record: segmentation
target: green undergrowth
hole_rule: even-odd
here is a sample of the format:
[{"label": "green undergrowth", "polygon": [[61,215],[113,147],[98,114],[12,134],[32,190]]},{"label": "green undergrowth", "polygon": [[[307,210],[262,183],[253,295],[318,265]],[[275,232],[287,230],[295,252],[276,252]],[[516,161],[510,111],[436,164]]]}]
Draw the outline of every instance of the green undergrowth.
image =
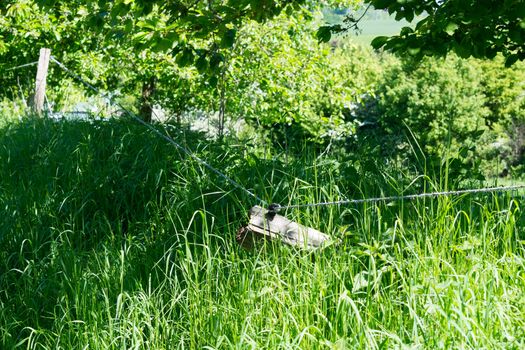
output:
[{"label": "green undergrowth", "polygon": [[[246,252],[235,241],[236,230],[246,221],[246,211],[257,202],[139,125],[124,120],[62,122],[27,119],[0,128],[0,349],[174,349],[178,348],[257,349],[296,348],[306,349],[385,348],[522,348],[525,344],[525,237],[521,197],[510,194],[464,196],[370,205],[336,206],[289,210],[286,216],[331,235],[337,243],[321,251],[305,252],[271,243]],[[167,129],[172,137],[268,201],[289,204],[396,194],[412,179],[395,179],[396,169],[374,168],[364,154],[348,163],[307,149],[297,155],[265,155],[248,142],[207,140],[203,135],[173,126]],[[442,181],[424,178],[420,189],[435,190]]]}]

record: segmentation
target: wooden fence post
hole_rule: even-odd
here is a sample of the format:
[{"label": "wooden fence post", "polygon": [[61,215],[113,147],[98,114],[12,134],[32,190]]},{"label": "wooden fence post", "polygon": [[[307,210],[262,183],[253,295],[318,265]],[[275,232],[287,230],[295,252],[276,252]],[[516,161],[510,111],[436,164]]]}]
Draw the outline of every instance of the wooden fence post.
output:
[{"label": "wooden fence post", "polygon": [[34,109],[37,114],[42,114],[45,99],[46,81],[49,63],[51,54],[51,50],[43,47],[40,51],[40,55],[38,64],[38,68],[36,78],[36,84],[33,106]]}]

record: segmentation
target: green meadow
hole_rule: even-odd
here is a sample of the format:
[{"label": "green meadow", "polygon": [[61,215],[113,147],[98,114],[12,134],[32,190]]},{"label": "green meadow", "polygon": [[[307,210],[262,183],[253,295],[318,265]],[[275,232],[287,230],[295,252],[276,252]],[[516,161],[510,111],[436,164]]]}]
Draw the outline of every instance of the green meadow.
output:
[{"label": "green meadow", "polygon": [[[129,120],[87,121],[56,121],[25,117],[0,128],[0,344],[3,349],[173,349],[182,348],[226,349],[467,348],[522,348],[525,344],[525,236],[521,193],[480,194],[382,203],[308,208],[286,211],[285,216],[328,233],[335,241],[330,247],[308,252],[268,241],[247,252],[235,240],[236,231],[247,220],[247,211],[255,202],[143,127]],[[168,127],[171,136],[267,200],[284,204],[310,203],[350,196],[357,198],[400,194],[394,169],[371,175],[365,170],[366,156],[349,168],[334,155],[326,156],[307,146],[293,159],[277,151],[263,153],[252,145],[227,137],[220,141],[206,141],[197,132]],[[439,190],[440,179],[425,176],[412,180],[428,190]]]}]

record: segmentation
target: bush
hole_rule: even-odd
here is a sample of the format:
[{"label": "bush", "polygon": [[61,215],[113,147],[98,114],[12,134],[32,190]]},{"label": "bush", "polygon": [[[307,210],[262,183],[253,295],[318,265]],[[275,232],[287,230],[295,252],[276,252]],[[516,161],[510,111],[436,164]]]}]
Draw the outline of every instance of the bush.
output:
[{"label": "bush", "polygon": [[[421,171],[449,168],[448,174],[457,177],[461,175],[472,176],[477,168],[478,140],[487,129],[485,121],[491,111],[485,106],[485,97],[481,83],[481,70],[467,61],[454,57],[450,57],[444,60],[427,59],[417,66],[406,62],[390,66],[373,96],[359,106],[352,114],[360,123],[356,144],[365,145],[379,157],[399,157],[403,160],[415,161]],[[454,161],[454,167],[450,168],[448,161]]]},{"label": "bush", "polygon": [[[491,176],[504,175],[510,172],[517,176],[521,176],[525,171],[523,164],[525,153],[525,95],[524,91],[525,73],[525,64],[517,63],[511,68],[503,68],[504,62],[501,56],[492,61],[475,61],[482,73],[481,83],[485,96],[485,106],[489,109],[490,113],[486,120],[491,132],[487,133],[485,142],[486,146],[483,151],[483,155],[486,161],[486,170]],[[499,166],[494,167],[494,159]]]}]

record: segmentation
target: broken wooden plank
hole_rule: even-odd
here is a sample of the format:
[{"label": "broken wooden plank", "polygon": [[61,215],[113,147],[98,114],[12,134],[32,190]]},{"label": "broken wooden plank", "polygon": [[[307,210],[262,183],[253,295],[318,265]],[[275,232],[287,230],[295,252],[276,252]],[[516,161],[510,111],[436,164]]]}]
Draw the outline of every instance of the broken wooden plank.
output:
[{"label": "broken wooden plank", "polygon": [[288,245],[308,249],[313,249],[321,247],[329,242],[329,236],[317,230],[300,224],[290,220],[285,217],[269,211],[259,206],[255,206],[250,211],[250,219],[248,225],[241,228],[238,232],[237,239],[240,244],[247,249],[251,249],[256,241],[265,240],[273,241],[278,240]]}]

